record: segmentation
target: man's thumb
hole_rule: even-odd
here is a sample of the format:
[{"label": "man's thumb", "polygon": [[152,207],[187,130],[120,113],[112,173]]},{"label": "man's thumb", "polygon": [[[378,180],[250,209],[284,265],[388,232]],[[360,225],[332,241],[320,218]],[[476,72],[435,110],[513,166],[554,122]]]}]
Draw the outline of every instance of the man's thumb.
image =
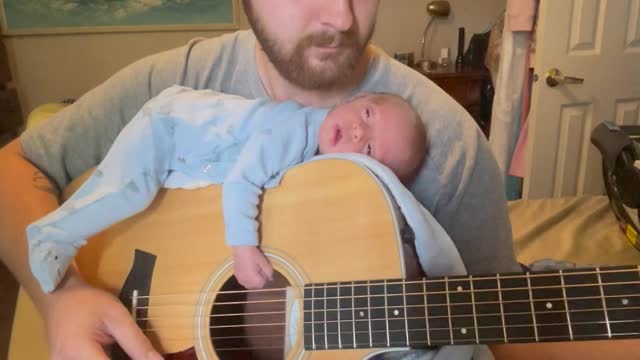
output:
[{"label": "man's thumb", "polygon": [[123,350],[134,360],[163,360],[162,356],[154,349],[149,340],[143,333],[131,317],[123,307],[121,312],[106,320],[107,327],[113,337]]}]

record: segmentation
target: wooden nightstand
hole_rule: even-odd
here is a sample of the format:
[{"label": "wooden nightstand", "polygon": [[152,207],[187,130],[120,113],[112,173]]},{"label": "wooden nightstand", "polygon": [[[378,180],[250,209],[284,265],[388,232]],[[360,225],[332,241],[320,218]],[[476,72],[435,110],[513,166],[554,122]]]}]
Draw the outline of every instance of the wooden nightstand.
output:
[{"label": "wooden nightstand", "polygon": [[22,124],[21,112],[17,95],[16,89],[10,88],[4,88],[4,84],[0,84],[0,135],[7,135],[11,137],[17,136]]},{"label": "wooden nightstand", "polygon": [[439,68],[432,71],[426,72],[420,68],[413,68],[417,71],[423,74],[433,81],[450,95],[467,110],[476,121],[484,133],[487,138],[489,137],[492,106],[494,91],[489,71],[485,68],[468,68],[456,69],[453,65],[445,68]]},{"label": "wooden nightstand", "polygon": [[11,75],[9,66],[7,53],[1,38],[0,40],[0,139],[8,137],[11,138],[17,136],[22,124],[21,113],[17,93],[15,88],[11,88],[7,85],[11,80]]}]

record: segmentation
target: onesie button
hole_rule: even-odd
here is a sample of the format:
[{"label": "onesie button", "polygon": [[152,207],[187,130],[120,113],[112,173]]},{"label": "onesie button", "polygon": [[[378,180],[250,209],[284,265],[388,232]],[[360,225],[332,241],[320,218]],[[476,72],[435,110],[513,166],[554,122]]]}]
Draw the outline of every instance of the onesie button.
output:
[{"label": "onesie button", "polygon": [[207,165],[203,166],[203,172],[207,173],[210,170],[211,166],[210,164],[205,164]]}]

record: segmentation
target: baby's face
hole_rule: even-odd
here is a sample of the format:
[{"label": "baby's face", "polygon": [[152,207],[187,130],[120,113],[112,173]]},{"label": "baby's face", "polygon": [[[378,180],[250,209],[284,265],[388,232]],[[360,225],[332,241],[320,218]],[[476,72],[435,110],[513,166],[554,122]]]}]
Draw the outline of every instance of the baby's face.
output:
[{"label": "baby's face", "polygon": [[327,116],[320,128],[319,137],[319,149],[321,154],[336,153],[358,153],[370,156],[393,170],[401,178],[411,172],[417,166],[416,162],[424,156],[424,145],[416,144],[421,136],[416,136],[416,121],[420,121],[411,108],[403,99],[394,96],[379,94],[367,94],[334,108]]}]

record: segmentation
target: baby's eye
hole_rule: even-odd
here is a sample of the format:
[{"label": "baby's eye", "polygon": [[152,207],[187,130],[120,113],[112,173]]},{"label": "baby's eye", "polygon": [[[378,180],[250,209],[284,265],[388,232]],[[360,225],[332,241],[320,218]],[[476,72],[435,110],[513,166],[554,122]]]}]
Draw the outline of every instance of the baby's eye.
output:
[{"label": "baby's eye", "polygon": [[369,119],[370,115],[370,111],[369,108],[365,108],[365,118],[368,119]]},{"label": "baby's eye", "polygon": [[372,152],[372,148],[371,144],[367,144],[366,146],[366,150],[365,152],[367,156],[371,156]]}]

